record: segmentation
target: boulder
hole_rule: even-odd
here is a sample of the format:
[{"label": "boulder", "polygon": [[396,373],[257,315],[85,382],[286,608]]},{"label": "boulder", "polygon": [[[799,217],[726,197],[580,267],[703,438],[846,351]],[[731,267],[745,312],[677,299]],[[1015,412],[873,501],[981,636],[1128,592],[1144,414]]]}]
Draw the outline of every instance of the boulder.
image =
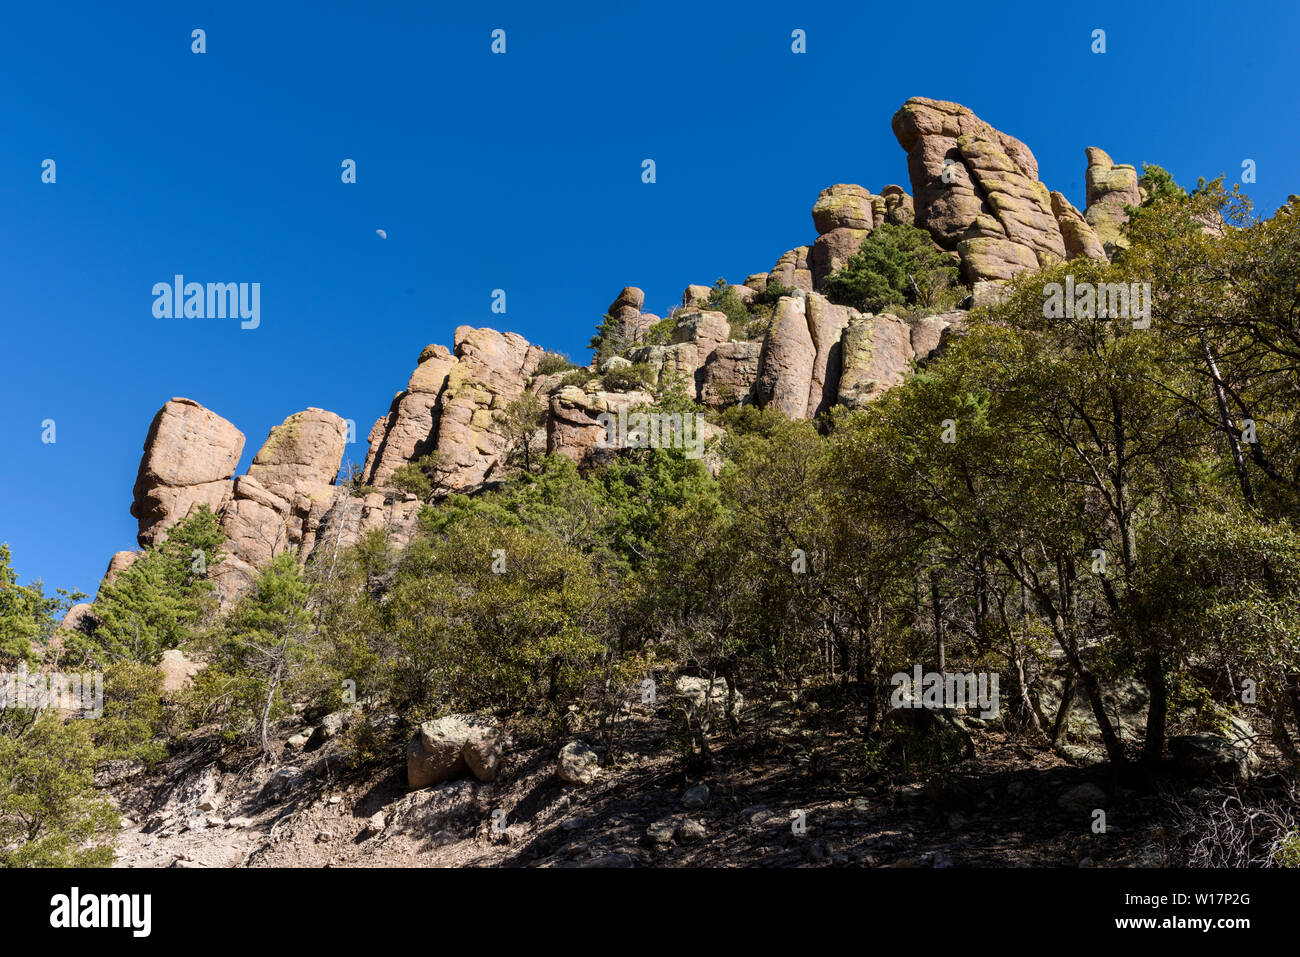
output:
[{"label": "boulder", "polygon": [[706,308],[712,293],[712,287],[698,284],[692,284],[687,286],[682,295],[681,306],[684,311],[700,310]]},{"label": "boulder", "polygon": [[244,435],[230,423],[191,399],[174,397],[159,410],[149,428],[135,485],[131,513],[139,522],[138,542],[143,547],[157,544],[166,538],[166,530],[184,518],[195,507],[206,505],[216,513],[231,494],[231,480],[243,450]]},{"label": "boulder", "polygon": [[1261,761],[1257,753],[1239,738],[1235,739],[1220,735],[1205,732],[1171,737],[1167,743],[1176,768],[1183,773],[1196,778],[1213,778],[1244,785],[1252,778],[1260,766]]},{"label": "boulder", "polygon": [[426,349],[421,361],[410,377],[407,391],[398,394],[391,405],[387,416],[377,421],[371,432],[369,449],[363,475],[366,484],[385,487],[396,469],[425,455],[434,450],[440,409],[439,398],[455,359],[441,346]]},{"label": "boulder", "polygon": [[587,786],[594,782],[600,775],[599,755],[584,742],[575,740],[564,745],[559,752],[557,764],[557,776],[562,783],[578,786]]},{"label": "boulder", "polygon": [[248,476],[269,490],[275,490],[278,485],[294,489],[332,485],[337,475],[346,446],[347,428],[345,421],[336,414],[317,408],[309,408],[285,419],[281,425],[272,428],[267,439],[249,467]]},{"label": "boulder", "polygon": [[124,550],[115,553],[111,558],[100,584],[100,590],[115,583],[119,576],[134,564],[145,552],[138,550],[134,551]]},{"label": "boulder", "polygon": [[192,684],[193,677],[206,667],[206,663],[199,660],[190,658],[180,649],[170,649],[163,652],[157,667],[162,675],[162,691],[167,694],[173,694],[183,690]]},{"label": "boulder", "polygon": [[617,333],[624,342],[632,342],[639,341],[648,325],[641,320],[641,311],[645,298],[644,292],[640,288],[628,286],[624,288],[607,309],[607,313],[617,324]]},{"label": "boulder", "polygon": [[[1113,728],[1121,740],[1133,743],[1140,742],[1144,736],[1149,703],[1149,692],[1143,683],[1132,677],[1102,683],[1102,697]],[[1089,701],[1080,683],[1076,682],[1067,714],[1065,727],[1068,734],[1085,741],[1101,741],[1101,734]],[[1046,727],[1051,728],[1059,709],[1064,682],[1058,675],[1044,677],[1034,690],[1040,714]]]},{"label": "boulder", "polygon": [[589,393],[576,386],[568,386],[551,397],[546,426],[546,452],[563,454],[580,465],[590,464],[605,455],[612,457],[616,452],[615,448],[603,449],[599,446],[611,437],[599,417],[604,414],[616,415],[619,410],[651,403],[652,397],[648,393],[637,391],[624,393],[600,392]]},{"label": "boulder", "polygon": [[1104,248],[1092,227],[1062,193],[1054,191],[1050,194],[1052,209],[1062,234],[1068,259],[1086,258],[1105,262],[1107,258]]},{"label": "boulder", "polygon": [[440,394],[436,448],[445,458],[449,470],[445,482],[449,488],[462,488],[478,484],[495,471],[507,450],[507,439],[502,428],[503,409],[523,393],[543,354],[542,350],[515,334],[460,326],[455,333],[455,352],[458,362],[449,371],[446,384]]},{"label": "boulder", "polygon": [[721,344],[729,340],[731,332],[726,314],[716,311],[697,311],[682,312],[677,318],[672,337],[672,344],[690,343],[696,346],[698,359],[702,364],[711,352]]},{"label": "boulder", "polygon": [[455,714],[422,723],[407,747],[407,771],[409,788],[416,789],[445,782],[474,771],[479,780],[491,780],[496,777],[504,744],[498,727],[489,719],[473,715]]},{"label": "boulder", "polygon": [[812,209],[813,224],[820,236],[837,229],[846,228],[869,232],[875,225],[872,197],[869,191],[857,184],[835,184],[821,191]]},{"label": "boulder", "polygon": [[900,225],[914,225],[916,216],[913,199],[901,186],[890,184],[882,189],[880,195],[873,197],[874,226],[879,226],[885,223]]},{"label": "boulder", "polygon": [[805,311],[808,329],[814,349],[814,355],[809,377],[809,389],[805,410],[807,418],[814,418],[827,410],[836,402],[842,371],[842,354],[841,337],[845,327],[861,316],[856,309],[831,303],[819,294],[809,293],[805,300]]},{"label": "boulder", "polygon": [[760,341],[722,342],[709,354],[702,371],[699,401],[706,405],[716,408],[732,405],[747,400],[757,379],[763,345]]},{"label": "boulder", "polygon": [[[729,687],[725,678],[716,677],[711,680],[706,677],[680,676],[675,683],[675,694],[681,699],[694,711],[704,709],[707,701],[709,709],[721,713],[725,713]],[[737,714],[744,708],[744,698],[737,690],[734,707]]]},{"label": "boulder", "polygon": [[786,287],[809,292],[813,290],[812,274],[810,262],[811,246],[800,246],[783,254],[767,275],[767,284],[777,283]]},{"label": "boulder", "polygon": [[1057,802],[1060,807],[1071,814],[1079,816],[1090,816],[1094,810],[1104,807],[1107,797],[1106,792],[1096,785],[1090,782],[1085,782],[1066,791],[1059,796]]},{"label": "boulder", "polygon": [[812,288],[819,291],[828,277],[843,267],[849,258],[860,250],[863,240],[870,235],[870,230],[841,227],[829,231],[823,234],[813,243],[809,260],[812,280]]},{"label": "boulder", "polygon": [[466,739],[462,751],[462,755],[471,772],[477,780],[485,782],[494,781],[498,776],[505,751],[506,738],[498,727],[487,725],[474,725]]},{"label": "boulder", "polygon": [[914,359],[919,363],[923,362],[940,353],[949,335],[949,330],[959,329],[964,326],[966,313],[962,311],[954,311],[917,318],[910,323],[910,343]]}]

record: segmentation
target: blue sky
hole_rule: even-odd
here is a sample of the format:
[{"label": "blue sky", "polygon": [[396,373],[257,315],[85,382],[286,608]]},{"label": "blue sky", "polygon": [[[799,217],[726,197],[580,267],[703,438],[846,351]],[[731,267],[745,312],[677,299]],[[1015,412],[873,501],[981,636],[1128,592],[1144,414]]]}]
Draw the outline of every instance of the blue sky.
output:
[{"label": "blue sky", "polygon": [[[350,459],[364,459],[365,437],[430,341],[449,345],[458,324],[501,327],[585,361],[594,324],[624,284],[646,289],[648,310],[664,314],[687,284],[766,271],[783,251],[816,238],[809,212],[819,190],[835,182],[911,185],[889,119],[909,95],[960,101],[1035,151],[1043,181],[1083,207],[1085,146],[1102,146],[1119,162],[1160,162],[1186,184],[1257,161],[1258,181],[1246,189],[1269,214],[1300,186],[1295,40],[1300,23],[1296,4],[1042,3],[983,4],[976,20],[959,4],[609,3],[426,3],[8,4],[0,30],[0,255],[4,280],[0,376],[0,528],[21,578],[93,592],[112,552],[135,547],[136,524],[128,512],[143,439],[153,414],[171,396],[190,396],[230,420],[247,435],[242,471],[274,424],[311,405],[358,422]],[[261,282],[261,327],[245,331],[233,320],[155,319],[151,287],[179,272],[194,281]],[[492,289],[507,291],[507,314],[491,313]],[[506,30],[507,54],[489,52],[494,28]],[[343,159],[357,161],[357,184],[340,182]],[[793,29],[806,30],[807,54],[790,52]],[[192,29],[206,30],[207,53],[191,53]],[[656,160],[657,183],[641,183],[642,159]],[[1107,53],[1091,53],[1091,32],[1106,30]],[[41,183],[43,159],[56,160],[57,182]],[[45,419],[56,421],[56,442],[41,443]]]}]

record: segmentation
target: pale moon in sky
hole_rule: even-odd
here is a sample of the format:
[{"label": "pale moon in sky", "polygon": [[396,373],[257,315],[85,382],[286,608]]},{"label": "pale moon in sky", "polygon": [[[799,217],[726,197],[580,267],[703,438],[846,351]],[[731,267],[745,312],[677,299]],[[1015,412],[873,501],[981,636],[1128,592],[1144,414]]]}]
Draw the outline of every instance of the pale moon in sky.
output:
[{"label": "pale moon in sky", "polygon": [[386,239],[387,237],[386,231],[382,229],[377,229],[376,234],[382,239]]}]

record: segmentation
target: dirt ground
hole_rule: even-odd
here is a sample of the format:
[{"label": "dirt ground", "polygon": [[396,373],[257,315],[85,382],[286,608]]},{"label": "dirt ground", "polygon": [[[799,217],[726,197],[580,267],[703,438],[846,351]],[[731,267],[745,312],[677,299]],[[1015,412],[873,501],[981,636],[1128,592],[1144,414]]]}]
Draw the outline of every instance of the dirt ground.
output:
[{"label": "dirt ground", "polygon": [[[116,867],[708,866],[1055,867],[1163,866],[1169,812],[1160,797],[1114,779],[1106,766],[1075,767],[1049,750],[989,729],[973,731],[977,755],[942,775],[885,777],[871,769],[852,709],[831,704],[819,709],[770,706],[748,711],[739,734],[718,737],[712,770],[696,780],[686,777],[663,711],[632,714],[625,723],[621,751],[593,785],[563,786],[555,776],[557,746],[511,750],[496,781],[482,784],[472,777],[417,791],[407,790],[403,750],[370,769],[349,769],[331,742],[309,751],[282,744],[278,763],[225,755],[215,736],[199,733],[150,773],[137,773],[106,787],[124,815]],[[1061,795],[1087,781],[1105,791],[1106,834],[1093,834],[1090,814],[1060,807]],[[281,741],[303,728],[281,727]]]}]

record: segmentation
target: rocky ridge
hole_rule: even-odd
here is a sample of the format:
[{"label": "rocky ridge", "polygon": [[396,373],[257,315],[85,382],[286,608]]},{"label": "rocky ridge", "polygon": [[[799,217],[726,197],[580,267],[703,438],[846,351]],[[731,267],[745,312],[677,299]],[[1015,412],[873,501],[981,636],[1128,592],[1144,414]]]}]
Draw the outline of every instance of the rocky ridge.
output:
[{"label": "rocky ridge", "polygon": [[[992,127],[960,104],[918,97],[907,100],[892,119],[893,132],[906,154],[911,192],[891,183],[876,194],[857,184],[834,184],[820,192],[811,210],[816,239],[784,252],[767,272],[751,274],[733,288],[744,303],[778,283],[791,293],[776,300],[770,325],[758,334],[731,327],[726,314],[709,308],[710,286],[687,285],[666,341],[645,341],[662,318],[642,310],[646,296],[638,287],[624,287],[607,310],[626,349],[580,382],[563,373],[537,374],[546,351],[514,333],[460,326],[450,348],[431,344],[422,350],[406,385],[370,430],[359,493],[336,483],[348,439],[347,423],[333,412],[312,408],[293,414],[271,431],[245,475],[235,475],[246,438],[236,426],[190,398],[173,398],[158,411],[147,433],[130,513],[139,521],[139,546],[155,545],[196,506],[211,507],[226,534],[225,559],[213,572],[223,604],[235,600],[271,556],[292,547],[303,564],[319,553],[333,555],[371,529],[384,528],[398,545],[409,539],[421,502],[389,484],[397,468],[436,452],[445,471],[443,488],[470,491],[500,476],[510,449],[503,410],[527,392],[539,397],[545,420],[529,443],[586,465],[596,457],[602,414],[647,404],[670,376],[682,382],[691,398],[713,409],[744,402],[774,408],[793,418],[815,419],[837,404],[856,407],[877,397],[931,357],[964,322],[961,309],[907,320],[891,314],[873,315],[832,303],[820,293],[826,279],[854,253],[867,235],[885,223],[912,223],[927,230],[938,248],[951,252],[981,302],[989,284],[1072,257],[1103,260],[1123,243],[1124,206],[1142,201],[1134,167],[1115,164],[1101,148],[1087,148],[1087,207],[1083,213],[1039,180],[1037,162],[1025,143]],[[606,384],[611,371],[632,363],[649,369],[649,382],[641,389]],[[139,554],[127,550],[111,557],[104,581],[112,582]]]}]

